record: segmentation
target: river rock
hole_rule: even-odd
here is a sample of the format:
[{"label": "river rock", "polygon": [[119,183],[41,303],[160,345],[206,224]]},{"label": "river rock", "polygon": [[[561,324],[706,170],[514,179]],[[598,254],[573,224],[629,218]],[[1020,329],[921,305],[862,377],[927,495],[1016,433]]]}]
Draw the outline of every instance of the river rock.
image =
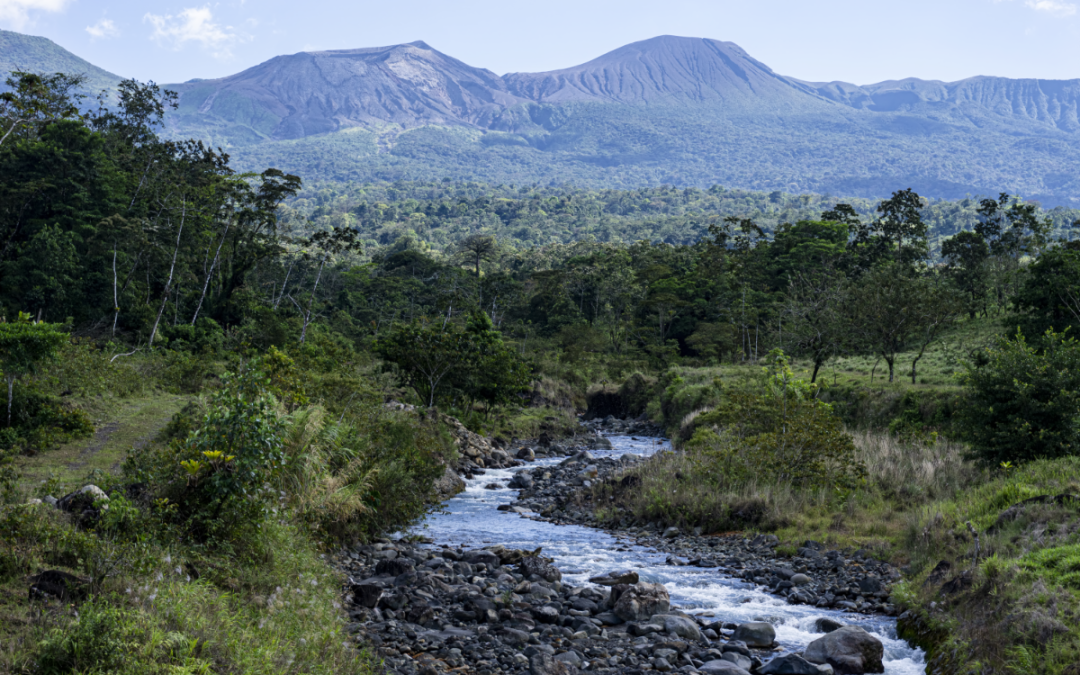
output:
[{"label": "river rock", "polygon": [[739,653],[730,651],[724,653],[721,657],[722,660],[728,661],[745,670],[750,671],[753,667],[753,661],[748,657]]},{"label": "river rock", "polygon": [[353,584],[351,588],[354,602],[359,606],[370,609],[376,607],[383,593],[383,589],[379,586],[372,584]]},{"label": "river rock", "polygon": [[561,580],[562,576],[560,571],[549,561],[539,556],[527,556],[522,558],[519,567],[521,574],[527,579],[535,574],[545,581],[552,582]]},{"label": "river rock", "polygon": [[667,615],[663,617],[663,631],[669,634],[674,634],[685,639],[700,642],[702,638],[700,629],[696,622],[688,618],[676,615]]},{"label": "river rock", "polygon": [[673,539],[679,536],[681,532],[678,527],[668,527],[663,533],[662,536],[665,539]]},{"label": "river rock", "polygon": [[830,633],[840,628],[844,625],[832,619],[825,617],[820,617],[814,623],[814,628],[816,632],[825,633]]},{"label": "river rock", "polygon": [[744,642],[747,646],[752,647],[765,648],[772,647],[775,642],[775,629],[771,624],[764,622],[752,622],[740,625],[735,629],[732,639]]},{"label": "river rock", "polygon": [[397,577],[410,571],[414,568],[410,560],[396,557],[396,551],[387,551],[387,553],[394,553],[395,557],[391,559],[383,559],[378,562],[375,568],[375,575],[383,575]]},{"label": "river rock", "polygon": [[500,562],[499,556],[492,551],[480,549],[465,552],[463,557],[464,561],[470,564],[483,564],[493,566],[498,566]]},{"label": "river rock", "polygon": [[577,673],[578,669],[573,666],[558,660],[551,655],[543,652],[539,652],[529,657],[529,668],[531,675],[571,675]]},{"label": "river rock", "polygon": [[705,663],[697,669],[699,673],[710,675],[751,675],[748,671],[727,660],[717,659]]},{"label": "river rock", "polygon": [[804,586],[812,583],[812,579],[808,575],[800,573],[796,573],[790,577],[790,582],[797,586]]},{"label": "river rock", "polygon": [[810,643],[805,652],[805,659],[816,664],[829,664],[838,675],[861,675],[865,673],[883,673],[883,643],[858,626],[843,626]]},{"label": "river rock", "polygon": [[812,663],[801,656],[797,654],[788,654],[773,659],[763,666],[758,671],[759,675],[822,675],[823,671],[821,670],[819,665]]},{"label": "river rock", "polygon": [[437,480],[433,486],[434,493],[439,501],[445,500],[465,490],[466,486],[465,482],[452,467],[446,466],[443,475]]},{"label": "river rock", "polygon": [[604,586],[613,586],[621,584],[625,584],[632,585],[638,583],[639,579],[637,571],[627,570],[626,571],[612,572],[590,578],[588,582]]},{"label": "river rock", "polygon": [[661,584],[655,584],[640,582],[625,590],[619,597],[613,608],[613,612],[620,618],[628,622],[634,622],[648,619],[657,614],[666,613],[670,608],[670,597],[665,587]]}]

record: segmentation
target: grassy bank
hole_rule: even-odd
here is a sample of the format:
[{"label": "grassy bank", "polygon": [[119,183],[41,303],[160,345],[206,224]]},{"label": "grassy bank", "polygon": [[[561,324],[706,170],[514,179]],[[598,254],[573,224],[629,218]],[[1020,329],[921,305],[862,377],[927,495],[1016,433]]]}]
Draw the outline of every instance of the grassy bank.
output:
[{"label": "grassy bank", "polygon": [[[157,352],[112,361],[110,350],[86,344],[65,347],[68,359],[19,384],[26,390],[92,422],[92,430],[48,437],[21,426],[3,456],[0,513],[0,671],[27,674],[82,672],[147,673],[375,673],[377,660],[345,630],[341,577],[328,563],[324,553],[340,545],[365,540],[412,521],[428,509],[433,485],[453,456],[448,434],[418,415],[386,410],[378,383],[364,364],[323,367],[308,354],[295,361],[279,351],[240,359]],[[70,494],[91,483],[102,489],[108,500],[88,498],[68,512],[38,500]]]}]

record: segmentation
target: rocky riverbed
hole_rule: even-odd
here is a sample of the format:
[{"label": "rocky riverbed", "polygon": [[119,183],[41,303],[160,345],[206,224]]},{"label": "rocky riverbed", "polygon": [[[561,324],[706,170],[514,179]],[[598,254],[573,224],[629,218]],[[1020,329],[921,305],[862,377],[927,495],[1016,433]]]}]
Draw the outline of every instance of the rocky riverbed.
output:
[{"label": "rocky riverbed", "polygon": [[506,455],[523,466],[502,468],[465,467],[469,489],[447,503],[445,512],[431,517],[414,539],[386,540],[341,553],[337,563],[349,576],[351,631],[377,648],[391,673],[595,672],[780,673],[863,672],[922,673],[921,654],[895,638],[893,622],[877,613],[896,612],[887,602],[887,585],[898,575],[860,552],[834,553],[810,542],[793,557],[777,556],[775,538],[710,537],[648,527],[608,533],[590,527],[591,510],[570,497],[575,491],[669,445],[657,438],[603,437],[588,431],[653,432],[646,425],[597,422],[573,443],[551,441],[506,447]]}]

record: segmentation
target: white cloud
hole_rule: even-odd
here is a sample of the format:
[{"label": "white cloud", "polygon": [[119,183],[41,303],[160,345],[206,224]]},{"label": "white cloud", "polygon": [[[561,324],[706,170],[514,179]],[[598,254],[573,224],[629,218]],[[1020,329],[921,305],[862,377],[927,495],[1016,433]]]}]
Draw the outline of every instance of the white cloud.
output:
[{"label": "white cloud", "polygon": [[57,12],[62,11],[70,0],[0,0],[0,22],[7,22],[13,29],[20,30],[30,22],[30,12],[34,11]]},{"label": "white cloud", "polygon": [[1039,11],[1061,16],[1070,16],[1077,13],[1077,5],[1072,3],[1061,0],[1025,0],[1024,4],[1028,7]]},{"label": "white cloud", "polygon": [[86,32],[96,39],[116,37],[120,35],[120,31],[115,25],[113,21],[109,19],[102,19],[93,25],[85,28]]},{"label": "white cloud", "polygon": [[196,43],[208,51],[216,58],[223,59],[231,57],[231,46],[241,38],[232,28],[215,23],[210,8],[206,6],[199,8],[186,8],[177,15],[158,15],[147,13],[144,17],[144,22],[150,23],[155,28],[150,37],[161,44],[171,44],[174,49],[179,49],[187,43]]}]

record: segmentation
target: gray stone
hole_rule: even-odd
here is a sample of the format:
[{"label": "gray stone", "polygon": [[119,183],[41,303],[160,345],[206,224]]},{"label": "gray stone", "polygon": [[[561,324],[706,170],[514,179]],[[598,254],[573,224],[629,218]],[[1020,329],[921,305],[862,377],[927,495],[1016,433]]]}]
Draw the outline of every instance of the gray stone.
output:
[{"label": "gray stone", "polygon": [[554,607],[546,606],[533,609],[533,615],[537,622],[545,624],[553,624],[557,623],[560,617],[559,612]]},{"label": "gray stone", "polygon": [[753,663],[750,658],[736,652],[731,651],[723,653],[721,657],[722,660],[728,661],[743,669],[748,671],[752,669]]},{"label": "gray stone", "polygon": [[485,564],[491,566],[496,566],[500,564],[499,556],[494,552],[486,550],[473,550],[465,552],[463,558],[465,562],[472,564]]},{"label": "gray stone", "polygon": [[790,579],[791,583],[797,586],[804,586],[808,584],[812,583],[812,579],[806,574],[799,573],[791,576]]},{"label": "gray stone", "polygon": [[437,480],[433,486],[434,492],[438,500],[445,500],[465,490],[466,486],[465,481],[448,465],[444,471],[443,475]]},{"label": "gray stone", "polygon": [[764,622],[749,622],[751,623],[741,624],[736,628],[733,635],[733,639],[741,641],[750,647],[772,647],[775,642],[775,629],[771,624]]},{"label": "gray stone", "polygon": [[805,652],[805,659],[813,663],[830,665],[838,675],[861,675],[865,673],[883,673],[883,643],[858,626],[843,626],[810,643]]},{"label": "gray stone", "polygon": [[788,654],[773,659],[759,669],[759,675],[820,675],[821,672],[816,664],[810,662],[798,654]]},{"label": "gray stone", "polygon": [[670,597],[664,585],[641,582],[626,589],[619,597],[613,609],[614,613],[623,620],[629,622],[646,620],[656,614],[666,613],[670,607]]},{"label": "gray stone", "polygon": [[572,666],[556,660],[552,655],[541,652],[529,657],[529,670],[532,675],[572,675],[578,672],[576,668]]},{"label": "gray stone", "polygon": [[560,571],[549,561],[539,556],[528,556],[523,557],[519,565],[519,570],[526,579],[535,574],[546,581],[553,582],[561,580],[562,576]]},{"label": "gray stone", "polygon": [[832,619],[825,617],[820,617],[814,623],[815,632],[826,633],[830,633],[840,628],[844,625]]},{"label": "gray stone", "polygon": [[583,662],[582,656],[575,651],[571,650],[554,656],[556,660],[567,665],[577,668],[581,666]]},{"label": "gray stone", "polygon": [[702,637],[700,629],[696,622],[690,619],[681,616],[673,615],[663,616],[663,631],[670,634],[672,633],[688,640],[701,641]]},{"label": "gray stone", "polygon": [[748,671],[727,660],[718,659],[705,663],[697,669],[700,673],[708,675],[751,675]]},{"label": "gray stone", "polygon": [[672,539],[679,536],[680,532],[679,528],[675,527],[670,527],[663,531],[662,537],[666,539]]},{"label": "gray stone", "polygon": [[588,582],[604,586],[614,586],[620,584],[628,584],[630,585],[638,583],[640,577],[636,571],[628,570],[623,571],[611,572],[590,578]]},{"label": "gray stone", "polygon": [[740,640],[732,640],[721,646],[721,653],[733,652],[741,654],[748,657],[751,657],[751,653],[746,643]]}]

